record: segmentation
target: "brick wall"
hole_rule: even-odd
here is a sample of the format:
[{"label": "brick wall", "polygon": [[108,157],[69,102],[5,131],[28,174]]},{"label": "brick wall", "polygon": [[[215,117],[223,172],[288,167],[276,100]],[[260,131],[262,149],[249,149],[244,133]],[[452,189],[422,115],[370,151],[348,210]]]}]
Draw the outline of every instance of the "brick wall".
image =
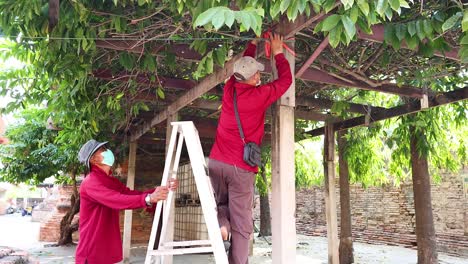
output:
[{"label": "brick wall", "polygon": [[[60,186],[58,189],[58,193],[51,196],[45,200],[45,204],[43,208],[46,215],[42,220],[40,226],[39,237],[39,241],[50,242],[58,242],[60,235],[60,223],[65,214],[70,210],[71,203],[70,202],[70,198],[73,192],[73,186]],[[49,207],[49,210],[53,206],[53,210],[47,214],[46,212]],[[78,216],[75,216],[74,222],[78,220]]]},{"label": "brick wall", "polygon": [[[409,182],[398,187],[388,186],[382,188],[372,187],[365,189],[355,184],[350,188],[353,235],[357,241],[416,247],[415,228],[415,218],[412,186]],[[441,183],[432,185],[432,197],[434,221],[440,251],[455,255],[468,256],[468,200],[467,189],[468,183],[463,183],[468,177],[468,170],[466,169],[457,175],[443,174]],[[323,187],[313,187],[308,189],[303,189],[296,192],[296,217],[298,233],[326,236],[325,209]],[[255,219],[259,220],[259,206],[255,208]],[[336,196],[339,202],[339,188],[337,184]],[[338,203],[338,219],[340,219],[340,207]]]}]

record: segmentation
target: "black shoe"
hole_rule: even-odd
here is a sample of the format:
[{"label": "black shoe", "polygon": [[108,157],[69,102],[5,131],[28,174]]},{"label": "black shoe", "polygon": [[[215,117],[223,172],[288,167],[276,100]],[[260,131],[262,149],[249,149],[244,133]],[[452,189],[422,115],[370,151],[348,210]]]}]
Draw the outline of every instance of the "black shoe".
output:
[{"label": "black shoe", "polygon": [[231,244],[229,240],[223,240],[223,242],[226,253],[228,253],[231,246]]}]

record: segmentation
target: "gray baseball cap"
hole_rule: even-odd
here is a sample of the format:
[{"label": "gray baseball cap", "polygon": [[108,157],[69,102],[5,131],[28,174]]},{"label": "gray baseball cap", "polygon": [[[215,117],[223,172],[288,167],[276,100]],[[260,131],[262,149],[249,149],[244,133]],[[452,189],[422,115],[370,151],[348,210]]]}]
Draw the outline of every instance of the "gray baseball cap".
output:
[{"label": "gray baseball cap", "polygon": [[88,169],[90,168],[89,161],[91,157],[94,153],[96,151],[102,146],[108,143],[107,141],[103,142],[99,142],[93,139],[91,139],[82,146],[78,154],[78,161],[86,165]]},{"label": "gray baseball cap", "polygon": [[248,56],[244,56],[235,62],[233,71],[234,75],[237,80],[247,80],[251,78],[256,72],[265,70],[264,69],[264,65],[258,62],[252,57]]}]

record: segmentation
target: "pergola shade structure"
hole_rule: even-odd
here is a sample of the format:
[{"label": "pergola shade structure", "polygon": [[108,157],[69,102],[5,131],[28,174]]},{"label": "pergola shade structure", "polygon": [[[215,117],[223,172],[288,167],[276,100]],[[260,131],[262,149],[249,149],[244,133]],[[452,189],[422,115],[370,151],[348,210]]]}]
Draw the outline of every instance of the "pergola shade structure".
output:
[{"label": "pergola shade structure", "polygon": [[[338,263],[338,240],[336,202],[334,187],[334,132],[424,110],[429,108],[468,99],[468,88],[461,86],[443,92],[407,85],[398,85],[397,80],[412,78],[411,69],[422,71],[434,65],[445,65],[445,70],[433,75],[434,79],[459,73],[464,67],[457,55],[457,46],[444,53],[436,52],[432,57],[425,57],[403,45],[401,50],[394,50],[384,42],[384,26],[378,25],[372,27],[373,34],[357,33],[357,39],[348,46],[330,47],[327,37],[314,34],[313,27],[327,15],[317,14],[307,18],[302,16],[291,22],[286,20],[270,25],[272,29],[282,33],[287,38],[296,37],[285,42],[296,52],[296,56],[286,52],[291,67],[294,71],[295,82],[290,89],[267,113],[265,142],[272,145],[272,162],[274,169],[272,186],[273,202],[273,220],[276,224],[273,230],[273,263],[285,263],[295,257],[295,232],[291,232],[291,221],[294,222],[294,195],[294,177],[294,143],[294,121],[298,119],[325,123],[322,127],[303,132],[312,136],[325,135],[326,151],[323,159],[326,170],[326,211],[327,215],[330,263]],[[124,85],[128,82],[136,83],[142,88],[128,98],[135,102],[146,102],[151,109],[130,119],[125,133],[133,143],[158,145],[161,150],[165,148],[167,134],[163,127],[168,127],[167,120],[193,120],[199,130],[205,152],[209,151],[215,136],[216,122],[220,112],[223,82],[231,76],[234,62],[240,58],[245,41],[236,41],[237,49],[233,51],[234,55],[221,67],[215,67],[212,73],[199,80],[192,79],[191,66],[204,58],[186,44],[172,43],[159,46],[135,41],[113,40],[102,40],[95,43],[99,51],[106,54],[125,52],[137,54],[150,53],[163,66],[168,55],[178,66],[174,69],[167,65],[158,75],[146,72],[131,72],[126,70],[101,68],[93,70],[93,76],[101,81]],[[263,77],[268,81],[275,72],[260,43],[257,58],[266,65]],[[362,94],[380,96],[388,99],[386,104],[374,105],[361,99]],[[332,110],[337,105],[344,105],[349,117],[344,119]],[[164,91],[164,100],[155,92],[158,88]],[[348,96],[334,93],[341,90],[348,90]],[[208,49],[216,49],[215,42],[208,45]],[[387,63],[382,66],[383,59]]]}]

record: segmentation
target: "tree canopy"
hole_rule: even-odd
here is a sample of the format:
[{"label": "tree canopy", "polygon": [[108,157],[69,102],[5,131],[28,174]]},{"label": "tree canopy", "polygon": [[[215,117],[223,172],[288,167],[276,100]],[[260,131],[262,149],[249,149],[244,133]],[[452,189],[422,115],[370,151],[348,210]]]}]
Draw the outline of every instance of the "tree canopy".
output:
[{"label": "tree canopy", "polygon": [[33,185],[43,182],[46,178],[55,177],[58,182],[67,182],[70,180],[66,175],[73,170],[76,174],[79,169],[76,158],[76,150],[69,146],[62,146],[58,145],[54,142],[58,131],[47,129],[45,124],[47,119],[46,111],[35,109],[28,109],[20,113],[18,123],[8,128],[7,132],[7,136],[10,140],[9,144],[0,146],[0,163],[4,166],[0,170],[0,179],[7,182],[18,183],[24,182]]}]

